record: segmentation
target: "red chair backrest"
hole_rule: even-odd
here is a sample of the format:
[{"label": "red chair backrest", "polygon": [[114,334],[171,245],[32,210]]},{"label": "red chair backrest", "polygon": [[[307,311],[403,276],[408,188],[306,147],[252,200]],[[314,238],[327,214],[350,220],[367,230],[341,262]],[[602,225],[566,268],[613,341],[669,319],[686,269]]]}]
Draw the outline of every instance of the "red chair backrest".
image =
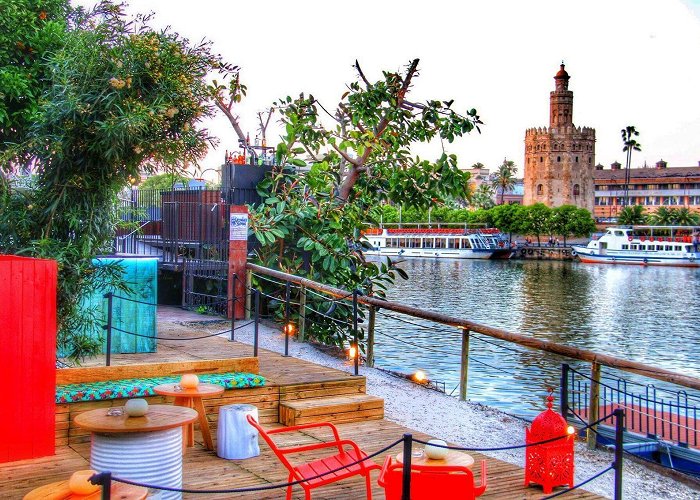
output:
[{"label": "red chair backrest", "polygon": [[[450,499],[474,499],[474,476],[470,469],[460,466],[422,466],[412,465],[411,470],[411,500],[431,500],[439,498]],[[403,475],[403,464],[394,461],[391,457],[387,457],[379,479],[379,484],[384,487],[387,500],[401,500]]]},{"label": "red chair backrest", "polygon": [[256,429],[266,442],[271,449],[280,460],[283,464],[290,472],[294,473],[294,469],[292,465],[280,450],[279,448],[265,430],[259,424],[252,415],[246,415],[247,421]]}]

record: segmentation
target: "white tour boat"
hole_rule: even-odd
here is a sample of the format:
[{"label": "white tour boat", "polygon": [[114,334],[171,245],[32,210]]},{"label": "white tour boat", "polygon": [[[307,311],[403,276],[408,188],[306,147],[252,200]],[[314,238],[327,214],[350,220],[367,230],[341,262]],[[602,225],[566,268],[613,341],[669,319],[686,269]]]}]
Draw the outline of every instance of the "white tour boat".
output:
[{"label": "white tour boat", "polygon": [[401,227],[391,228],[383,227],[369,229],[364,232],[364,237],[370,247],[363,250],[365,255],[371,255],[395,257],[418,257],[472,259],[509,258],[512,252],[508,245],[508,240],[496,229],[440,228],[410,227]]},{"label": "white tour boat", "polygon": [[687,226],[620,226],[607,228],[605,233],[595,234],[587,246],[572,245],[572,255],[576,255],[582,263],[593,263],[626,264],[700,267],[700,245],[693,245],[693,237],[700,232],[700,228]]}]

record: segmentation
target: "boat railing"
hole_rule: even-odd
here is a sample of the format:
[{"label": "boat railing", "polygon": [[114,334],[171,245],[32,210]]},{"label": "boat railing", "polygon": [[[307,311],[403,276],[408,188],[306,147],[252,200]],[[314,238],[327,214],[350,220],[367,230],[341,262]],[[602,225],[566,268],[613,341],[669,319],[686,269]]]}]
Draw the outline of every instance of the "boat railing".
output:
[{"label": "boat railing", "polygon": [[[246,308],[251,311],[251,296],[269,285],[264,295],[287,303],[285,317],[288,322],[293,316],[298,322],[299,341],[304,341],[306,327],[312,321],[325,321],[346,332],[356,350],[360,345],[359,321],[366,317],[362,337],[367,366],[374,366],[375,336],[385,335],[414,349],[422,349],[409,335],[405,337],[393,330],[389,332],[375,331],[376,315],[383,315],[411,326],[411,330],[422,329],[443,333],[452,331],[456,338],[454,343],[461,344],[458,385],[452,392],[458,389],[458,399],[466,400],[468,392],[468,379],[470,360],[478,362],[470,351],[470,342],[486,342],[500,348],[524,355],[522,349],[556,355],[577,363],[575,375],[578,379],[570,379],[572,371],[562,376],[560,385],[562,413],[571,417],[573,412],[589,424],[597,419],[602,408],[613,403],[621,406],[619,398],[635,399],[635,406],[640,407],[639,394],[634,394],[625,387],[615,387],[603,379],[618,371],[626,372],[635,377],[655,379],[675,388],[676,398],[682,402],[671,404],[654,398],[647,394],[642,397],[643,410],[635,410],[634,416],[639,422],[639,415],[647,415],[675,424],[674,432],[668,436],[685,443],[697,443],[697,405],[681,399],[685,390],[700,391],[700,378],[691,376],[643,363],[481,324],[467,318],[453,316],[338,288],[279,271],[249,263],[247,267],[247,287]],[[594,425],[588,435],[589,446],[596,446],[597,429]],[[359,355],[353,358],[355,374],[359,373]],[[687,427],[688,439],[678,440]],[[588,382],[582,382],[579,377],[587,372]],[[679,424],[684,419],[693,419],[694,423]],[[325,303],[326,312],[320,311]],[[653,414],[650,408],[658,408]],[[292,311],[296,304],[298,311]],[[622,382],[622,377],[615,375]]]}]

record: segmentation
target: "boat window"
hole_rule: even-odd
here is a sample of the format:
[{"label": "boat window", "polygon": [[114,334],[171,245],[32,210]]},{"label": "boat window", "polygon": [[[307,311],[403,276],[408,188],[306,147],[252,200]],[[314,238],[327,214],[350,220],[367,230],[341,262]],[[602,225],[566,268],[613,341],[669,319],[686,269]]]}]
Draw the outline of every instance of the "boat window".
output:
[{"label": "boat window", "polygon": [[682,249],[683,248],[679,245],[678,245],[674,247],[675,251],[681,251]]},{"label": "boat window", "polygon": [[631,247],[632,250],[637,250],[639,249],[639,245],[637,244],[632,244]]},{"label": "boat window", "polygon": [[435,241],[435,248],[445,248],[445,239],[441,238],[436,238]]},{"label": "boat window", "polygon": [[459,240],[455,238],[449,238],[448,241],[448,248],[453,248],[451,249],[459,248]]},{"label": "boat window", "polygon": [[623,244],[621,248],[624,250],[628,250],[629,249],[629,245],[627,244]]},{"label": "boat window", "polygon": [[614,233],[615,236],[624,236],[624,232],[619,230],[616,230]]},{"label": "boat window", "polygon": [[471,247],[470,241],[467,239],[462,239],[462,248],[465,249],[470,249]]},{"label": "boat window", "polygon": [[670,245],[666,245],[665,250],[668,251],[672,251],[672,246]]},{"label": "boat window", "polygon": [[663,249],[663,245],[657,245],[656,248],[657,251],[662,251]]}]

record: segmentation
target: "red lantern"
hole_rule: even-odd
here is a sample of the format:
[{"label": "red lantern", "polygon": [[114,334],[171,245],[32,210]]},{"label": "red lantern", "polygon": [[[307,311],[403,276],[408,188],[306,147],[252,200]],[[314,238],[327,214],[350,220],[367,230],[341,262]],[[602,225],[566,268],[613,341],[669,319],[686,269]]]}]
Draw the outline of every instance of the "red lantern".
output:
[{"label": "red lantern", "polygon": [[[547,398],[547,409],[536,417],[532,424],[531,428],[526,428],[526,443],[525,486],[529,486],[531,482],[542,484],[544,494],[550,493],[554,487],[566,485],[571,489],[574,485],[574,429],[568,426],[566,420],[559,414],[552,410],[553,397],[550,390],[550,394]],[[542,444],[530,446],[532,444],[563,436],[563,438]]]}]

